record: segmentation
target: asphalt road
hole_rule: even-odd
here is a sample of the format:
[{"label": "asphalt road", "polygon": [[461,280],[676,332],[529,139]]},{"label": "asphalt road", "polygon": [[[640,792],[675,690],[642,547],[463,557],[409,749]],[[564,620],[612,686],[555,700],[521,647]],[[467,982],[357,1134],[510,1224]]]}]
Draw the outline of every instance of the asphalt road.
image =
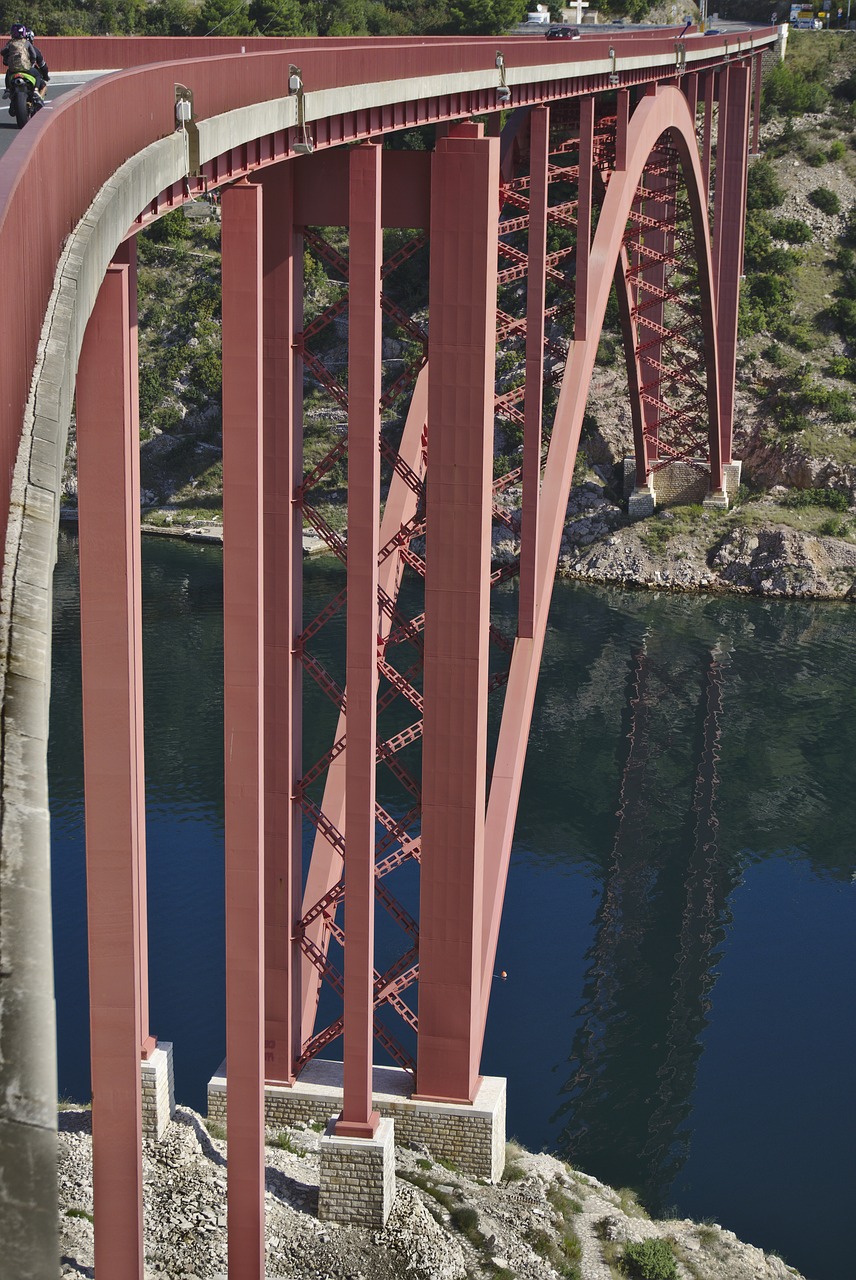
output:
[{"label": "asphalt road", "polygon": [[[9,115],[7,99],[0,101],[0,160],[19,133],[15,119]],[[43,111],[50,111],[52,103],[56,102],[60,97],[80,87],[85,81],[81,79],[73,81],[66,80],[64,75],[62,81],[51,79],[48,85],[47,100]]]}]

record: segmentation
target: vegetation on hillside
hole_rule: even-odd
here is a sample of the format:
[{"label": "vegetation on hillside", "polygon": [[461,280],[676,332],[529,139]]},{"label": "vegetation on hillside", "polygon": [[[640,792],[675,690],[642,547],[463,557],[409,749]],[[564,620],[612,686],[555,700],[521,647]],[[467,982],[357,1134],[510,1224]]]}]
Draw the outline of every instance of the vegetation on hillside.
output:
[{"label": "vegetation on hillside", "polygon": [[765,444],[799,450],[812,457],[830,457],[846,468],[856,463],[856,348],[856,203],[856,40],[851,33],[791,33],[787,59],[765,77],[763,103],[765,130],[763,157],[750,166],[745,251],[745,280],[741,296],[741,364],[764,422],[761,434]]}]

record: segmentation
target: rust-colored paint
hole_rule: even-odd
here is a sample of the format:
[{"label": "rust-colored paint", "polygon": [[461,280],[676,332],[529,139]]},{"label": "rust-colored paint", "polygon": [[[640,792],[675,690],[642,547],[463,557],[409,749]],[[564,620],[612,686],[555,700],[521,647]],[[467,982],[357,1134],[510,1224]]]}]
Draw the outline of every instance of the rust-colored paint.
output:
[{"label": "rust-colored paint", "polygon": [[302,874],[302,823],[296,792],[301,770],[302,718],[301,669],[296,650],[302,615],[302,518],[294,496],[302,476],[302,361],[293,346],[293,335],[302,325],[302,238],[294,227],[293,204],[296,165],[281,164],[262,171],[259,178],[263,195],[263,305],[264,501],[263,524],[264,550],[265,954],[265,1077],[284,1084],[293,1081],[300,1052],[300,951],[297,936]]},{"label": "rust-colored paint", "polygon": [[222,209],[223,490],[224,743],[226,943],[226,1019],[229,1137],[227,1201],[229,1280],[264,1280],[264,946],[264,614],[262,520],[263,393],[262,388],[263,279],[262,190],[257,184],[241,183],[223,192]]},{"label": "rust-colored paint", "polygon": [[[346,845],[346,1095],[340,1132],[369,1133],[375,1122],[371,1098],[377,660],[391,631],[377,590],[394,601],[403,552],[378,553],[415,516],[417,498],[401,475],[426,471],[425,420],[430,420],[418,1082],[421,1095],[465,1100],[474,1096],[508,860],[554,569],[584,406],[611,279],[627,278],[621,239],[648,158],[669,129],[686,176],[699,260],[713,472],[731,443],[719,434],[719,396],[730,392],[746,169],[747,68],[735,65],[720,73],[722,106],[717,198],[740,225],[730,241],[723,213],[712,277],[704,162],[699,163],[691,107],[670,84],[643,96],[631,117],[628,88],[649,85],[656,74],[641,66],[623,78],[617,104],[616,163],[594,234],[585,237],[574,343],[571,344],[538,506],[532,429],[527,432],[526,618],[515,646],[486,814],[487,646],[500,140],[453,122],[479,108],[495,115],[495,89],[343,113],[316,123],[317,154],[275,166],[291,153],[284,133],[255,140],[206,166],[207,180],[220,184],[250,170],[264,171],[261,183],[232,185],[223,193],[224,635],[226,720],[227,1052],[229,1073],[229,1265],[232,1280],[257,1280],[264,1274],[262,1085],[270,1039],[270,1074],[291,1081],[312,1028],[318,973],[298,955],[301,923],[342,875],[342,832]],[[87,682],[87,856],[90,861],[97,1247],[116,1249],[122,1263],[98,1262],[110,1276],[140,1275],[139,1054],[147,1044],[142,820],[142,741],[134,558],[135,352],[131,245],[109,273],[86,334],[77,402],[81,432],[81,559]],[[300,822],[300,221],[322,209],[351,223],[348,743],[328,771],[324,807],[333,841],[318,840],[302,907],[298,909]],[[60,246],[120,161],[171,130],[176,65],[168,62],[104,79],[59,104],[17,139],[0,167],[0,264],[28,261],[28,287],[21,299],[19,324],[0,347],[0,467],[8,478]],[[496,40],[265,42],[265,53],[248,53],[252,75],[233,77],[235,44],[172,44],[200,118],[280,95],[297,51],[307,90],[494,67]],[[378,533],[380,225],[431,225],[431,365],[418,378],[395,472]],[[561,64],[555,75],[514,86],[523,113],[535,106],[532,259],[538,263],[547,195],[538,194],[546,103],[582,96],[583,150],[591,157],[594,94],[606,88],[608,76],[583,81],[567,74],[569,56],[589,56],[610,40],[619,55],[674,48],[669,35],[589,36],[569,53],[536,40],[502,41],[506,68]],[[323,153],[343,141],[436,121],[440,138],[434,157],[384,154],[377,145]],[[176,207],[196,188],[180,183],[139,214],[142,219]],[[89,57],[143,57],[141,44],[86,45]],[[116,496],[109,525],[91,524],[110,475]],[[83,55],[81,45],[45,50],[55,67]],[[703,63],[707,149],[714,64]],[[114,583],[106,599],[100,558],[108,537]],[[122,938],[103,909],[115,883]],[[581,214],[590,227],[590,192],[581,184]],[[93,672],[109,672],[109,688],[94,689]],[[32,219],[31,190],[40,190],[40,219]],[[719,333],[715,332],[712,278],[719,293]]]},{"label": "rust-colored paint", "polygon": [[714,277],[717,301],[716,316],[719,357],[719,399],[721,456],[715,478],[712,459],[711,488],[722,489],[721,466],[732,461],[734,391],[740,282],[743,260],[744,216],[746,196],[751,69],[749,63],[731,63],[720,75],[720,117],[714,210]]},{"label": "rust-colored paint", "polygon": [[347,690],[345,792],[345,918],[344,993],[343,1108],[335,1130],[341,1137],[371,1137],[380,1120],[372,1102],[374,967],[376,728],[378,677],[378,573],[380,494],[381,288],[382,242],[381,211],[382,148],[370,142],[350,151],[349,186],[349,244],[348,513],[346,666]]},{"label": "rust-colored paint", "polygon": [[129,264],[109,267],[86,331],[77,378],[78,481],[85,815],[89,959],[91,1069],[93,1108],[93,1190],[95,1221],[95,1264],[101,1274],[143,1280],[143,1230],[140,1057],[143,1040],[147,1037],[144,966],[146,923],[145,882],[145,836],[139,504],[139,436],[134,391]]},{"label": "rust-colored paint", "polygon": [[472,1100],[478,1082],[481,1050],[480,1015],[482,996],[481,947],[486,763],[489,596],[497,250],[496,194],[499,178],[499,140],[479,136],[481,126],[460,126],[436,148],[432,173],[429,309],[431,318],[428,412],[430,475],[427,498],[422,843],[420,894],[420,957],[417,1089],[420,1096]]},{"label": "rust-colored paint", "polygon": [[520,544],[519,607],[518,633],[529,638],[533,633],[535,609],[535,568],[537,561],[537,541],[542,439],[547,228],[550,107],[539,107],[530,114],[530,172],[527,287],[526,386],[524,410],[523,483]]}]

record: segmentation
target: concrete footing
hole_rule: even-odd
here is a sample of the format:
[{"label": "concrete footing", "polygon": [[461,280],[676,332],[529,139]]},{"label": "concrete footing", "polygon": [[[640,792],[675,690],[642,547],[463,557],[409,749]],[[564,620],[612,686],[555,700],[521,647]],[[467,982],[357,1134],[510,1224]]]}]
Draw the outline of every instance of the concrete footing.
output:
[{"label": "concrete footing", "polygon": [[[501,1178],[505,1160],[506,1079],[484,1076],[472,1104],[413,1099],[413,1075],[399,1068],[375,1067],[373,1074],[373,1104],[382,1117],[394,1119],[396,1144],[422,1146],[436,1160],[448,1160],[463,1172],[495,1182]],[[342,1105],[342,1062],[317,1059],[309,1063],[292,1086],[267,1083],[265,1090],[265,1121],[269,1127],[278,1128],[311,1123],[327,1125],[331,1117],[340,1113]],[[208,1085],[208,1117],[227,1124],[227,1091],[225,1062]]]},{"label": "concrete footing", "polygon": [[625,458],[623,465],[624,494],[628,502],[628,514],[631,519],[643,519],[652,514],[657,507],[702,503],[707,507],[726,508],[733,502],[739,486],[742,464],[738,461],[723,466],[723,488],[713,492],[709,491],[710,473],[708,464],[673,461],[659,468],[650,478],[648,487],[636,487],[636,471],[634,458]]},{"label": "concrete footing", "polygon": [[144,1138],[160,1140],[175,1112],[173,1061],[173,1046],[171,1042],[158,1042],[148,1059],[141,1062],[142,1095],[142,1129]]},{"label": "concrete footing", "polygon": [[628,515],[630,519],[635,520],[642,519],[653,514],[655,509],[655,496],[650,488],[637,488],[628,496]]},{"label": "concrete footing", "polygon": [[394,1123],[390,1118],[382,1118],[373,1138],[348,1138],[335,1136],[335,1118],[331,1118],[321,1140],[318,1215],[321,1220],[378,1229],[384,1226],[391,1210],[395,1195]]}]

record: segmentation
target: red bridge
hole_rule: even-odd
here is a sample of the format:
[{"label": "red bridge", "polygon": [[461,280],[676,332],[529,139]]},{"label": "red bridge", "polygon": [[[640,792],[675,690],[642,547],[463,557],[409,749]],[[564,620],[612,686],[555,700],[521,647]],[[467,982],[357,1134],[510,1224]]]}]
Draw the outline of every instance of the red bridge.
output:
[{"label": "red bridge", "polygon": [[[761,56],[777,44],[774,27],[720,35],[664,29],[602,34],[595,27],[573,43],[524,38],[283,40],[43,40],[51,70],[116,68],[30,123],[0,164],[0,277],[7,282],[7,321],[0,353],[0,517],[5,535],[0,970],[0,1143],[6,1263],[17,1278],[56,1274],[55,1076],[46,762],[51,586],[62,470],[73,399],[77,424],[97,1276],[104,1280],[143,1277],[140,1062],[153,1052],[147,1008],[135,233],[181,204],[222,192],[222,273],[229,1276],[264,1276],[264,1082],[291,1085],[311,1058],[342,1037],[345,1093],[335,1135],[370,1140],[379,1127],[371,1090],[374,1046],[415,1076],[415,1098],[469,1104],[478,1092],[481,1049],[520,785],[553,580],[588,390],[611,289],[617,299],[635,442],[637,504],[676,465],[701,474],[712,502],[728,501],[738,304],[749,137],[758,133]],[[347,586],[316,619],[302,617],[301,570],[303,525],[311,526],[347,567]],[[334,448],[307,472],[303,464],[302,387],[307,370],[338,406],[344,428]],[[339,711],[335,739],[320,760],[302,757],[301,681],[315,679]],[[304,327],[302,270],[307,245],[347,281],[347,296]],[[395,302],[387,281],[428,243],[427,319]],[[319,513],[312,491],[343,458],[348,472],[347,542]],[[347,615],[347,671],[338,679],[313,654],[313,639],[338,611]],[[517,634],[501,635],[490,623],[490,590],[513,576],[520,582]],[[319,337],[341,313],[349,315],[347,379],[326,367]],[[401,931],[399,957],[382,972],[374,967],[374,915],[378,903]],[[420,865],[419,921],[397,900],[396,874],[407,862]],[[495,427],[520,445],[520,466],[494,479]],[[405,336],[411,356],[392,377],[381,358],[382,330]],[[433,152],[387,148],[389,137],[435,125]],[[495,525],[519,543],[519,560],[498,568],[491,556]],[[377,770],[391,771],[402,801],[393,813],[376,799]],[[315,1025],[320,985],[332,986],[341,1012],[326,1025]],[[398,590],[407,578],[423,592],[418,610],[405,612]],[[499,700],[499,738],[488,749],[488,698]],[[347,257],[318,229],[348,227]],[[316,831],[307,878],[303,876],[302,827]],[[399,228],[394,255],[384,258],[384,229]]]}]

